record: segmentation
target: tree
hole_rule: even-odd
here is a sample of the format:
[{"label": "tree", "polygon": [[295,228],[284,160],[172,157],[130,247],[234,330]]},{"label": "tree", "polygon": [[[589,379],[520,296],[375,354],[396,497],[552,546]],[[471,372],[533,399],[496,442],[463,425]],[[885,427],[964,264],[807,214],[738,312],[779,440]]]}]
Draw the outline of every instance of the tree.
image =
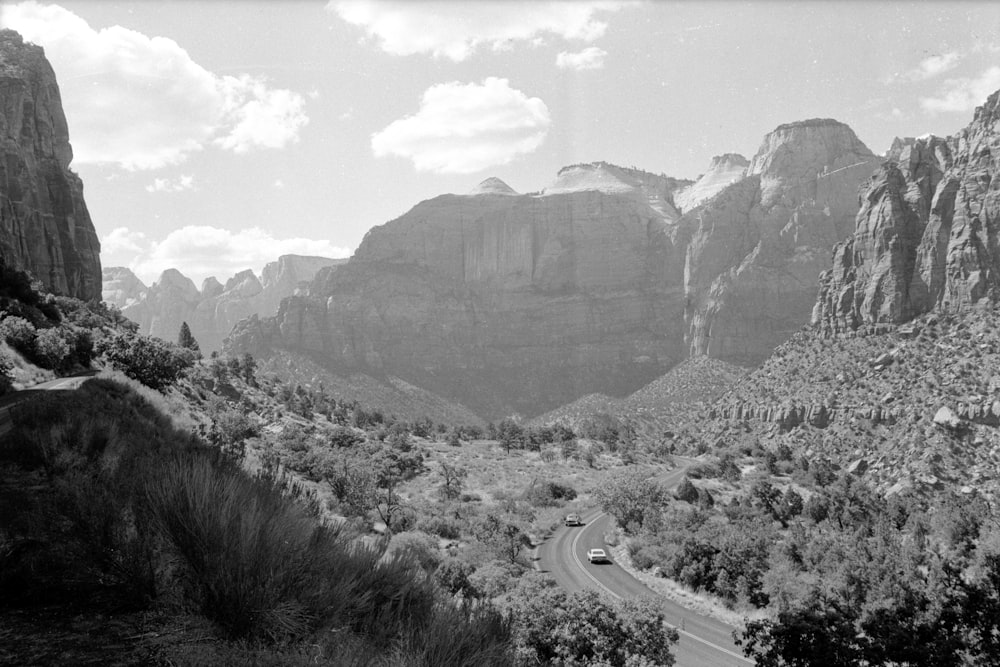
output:
[{"label": "tree", "polygon": [[44,367],[51,369],[60,369],[71,352],[70,347],[59,328],[51,328],[39,331],[35,341],[35,354]]},{"label": "tree", "polygon": [[610,602],[594,591],[577,592],[570,595],[559,589],[539,589],[531,585],[515,592],[509,613],[514,626],[518,651],[526,663],[566,666],[603,665],[610,667],[651,667],[655,665],[674,665],[671,649],[678,638],[678,632],[665,626],[663,613],[654,601],[647,599],[633,599],[616,603]]},{"label": "tree", "polygon": [[468,474],[467,469],[443,462],[440,465],[440,474],[442,479],[441,492],[445,499],[454,499],[459,497],[464,485],[464,481]]},{"label": "tree", "polygon": [[35,326],[25,318],[9,315],[0,321],[0,337],[18,351],[29,356],[34,353],[37,332]]},{"label": "tree", "polygon": [[127,376],[161,392],[177,381],[190,364],[166,343],[158,339],[137,334],[117,333],[102,340],[99,349],[111,365],[120,370]]},{"label": "tree", "polygon": [[614,517],[620,526],[629,530],[642,527],[651,512],[658,512],[666,502],[669,494],[658,482],[646,473],[638,470],[630,470],[617,475],[596,493],[603,509]]},{"label": "tree", "polygon": [[200,347],[191,332],[188,324],[185,320],[180,327],[177,344],[181,347],[196,352],[200,352]]},{"label": "tree", "polygon": [[490,512],[474,529],[477,539],[493,549],[502,558],[513,564],[518,563],[519,557],[523,548],[530,545],[530,540],[527,535],[523,523],[516,517],[510,514],[501,516]]},{"label": "tree", "polygon": [[523,428],[511,418],[504,418],[497,427],[497,438],[508,454],[512,448],[523,448],[525,440],[525,434]]},{"label": "tree", "polygon": [[256,375],[257,363],[253,356],[248,352],[243,355],[240,359],[240,371],[243,378],[247,385],[253,387],[257,387]]}]

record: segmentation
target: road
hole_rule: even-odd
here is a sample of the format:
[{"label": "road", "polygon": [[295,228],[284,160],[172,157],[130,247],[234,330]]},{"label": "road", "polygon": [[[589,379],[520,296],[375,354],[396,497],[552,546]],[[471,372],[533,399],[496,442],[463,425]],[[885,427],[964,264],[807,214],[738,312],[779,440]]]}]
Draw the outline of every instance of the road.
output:
[{"label": "road", "polygon": [[[539,563],[541,570],[549,573],[559,585],[570,591],[593,589],[621,598],[656,595],[650,589],[615,564],[589,564],[585,553],[592,548],[605,547],[603,534],[611,528],[611,518],[603,512],[593,511],[583,516],[584,527],[562,527],[539,548]],[[680,637],[674,651],[678,667],[746,667],[754,662],[742,656],[732,639],[733,627],[713,618],[701,615],[665,598],[661,598],[666,621],[678,629]],[[662,481],[671,487],[683,479],[687,465],[670,472]]]},{"label": "road", "polygon": [[0,437],[5,436],[12,428],[12,421],[11,410],[14,405],[28,399],[32,394],[41,391],[75,390],[96,372],[92,371],[83,374],[69,377],[60,378],[35,385],[30,388],[8,394],[0,398]]}]

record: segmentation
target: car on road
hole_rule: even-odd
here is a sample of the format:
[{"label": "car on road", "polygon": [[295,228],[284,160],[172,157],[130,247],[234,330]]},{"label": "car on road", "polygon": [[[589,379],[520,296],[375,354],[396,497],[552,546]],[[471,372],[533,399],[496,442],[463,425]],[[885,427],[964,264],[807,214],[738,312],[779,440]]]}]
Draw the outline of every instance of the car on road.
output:
[{"label": "car on road", "polygon": [[589,562],[594,563],[600,563],[605,562],[610,563],[610,559],[604,549],[596,548],[588,550],[587,555]]},{"label": "car on road", "polygon": [[565,526],[579,526],[583,525],[580,515],[575,513],[567,514],[564,521]]}]

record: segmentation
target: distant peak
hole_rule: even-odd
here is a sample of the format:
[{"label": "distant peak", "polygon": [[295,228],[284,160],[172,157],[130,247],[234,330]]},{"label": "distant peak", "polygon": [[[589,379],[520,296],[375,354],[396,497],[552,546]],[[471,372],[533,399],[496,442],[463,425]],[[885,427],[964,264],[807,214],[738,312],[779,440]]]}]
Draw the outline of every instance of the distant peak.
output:
[{"label": "distant peak", "polygon": [[778,132],[792,129],[807,128],[830,127],[847,127],[846,124],[831,118],[812,118],[780,125],[773,131]]},{"label": "distant peak", "polygon": [[711,161],[710,170],[722,166],[728,166],[745,167],[749,165],[749,160],[743,155],[736,153],[725,153],[725,154],[714,156]]},{"label": "distant peak", "polygon": [[467,194],[472,195],[495,194],[506,195],[516,195],[518,193],[502,180],[496,177],[491,177],[482,181]]}]

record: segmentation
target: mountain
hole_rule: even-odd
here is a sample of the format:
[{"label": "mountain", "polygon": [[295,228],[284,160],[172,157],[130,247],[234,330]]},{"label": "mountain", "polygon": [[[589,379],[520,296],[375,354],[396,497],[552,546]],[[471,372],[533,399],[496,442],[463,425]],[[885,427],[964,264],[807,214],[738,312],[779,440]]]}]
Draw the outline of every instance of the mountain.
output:
[{"label": "mountain", "polygon": [[948,311],[964,309],[985,298],[995,298],[1000,281],[1000,205],[998,171],[1000,167],[1000,90],[976,110],[970,126],[945,139],[930,135],[915,139],[896,140],[880,170],[868,182],[854,234],[836,248],[832,269],[822,275],[821,294],[813,320],[830,332],[850,331],[905,321],[932,310]]},{"label": "mountain", "polygon": [[82,181],[69,168],[73,154],[55,75],[41,47],[25,42],[17,32],[0,29],[0,259],[10,267],[28,272],[43,283],[49,291],[88,300],[101,298],[100,244],[84,200]]},{"label": "mountain", "polygon": [[744,156],[733,153],[727,153],[713,158],[707,171],[698,177],[695,182],[679,190],[675,196],[675,202],[678,208],[686,212],[700,205],[730,185],[742,179],[745,175],[749,162]]},{"label": "mountain", "polygon": [[858,208],[857,188],[877,168],[878,160],[846,124],[827,119],[814,119],[780,126],[768,134],[747,168],[746,176],[682,217],[680,224],[690,224],[695,230],[686,252],[685,286],[687,341],[691,355],[707,355],[742,365],[757,365],[769,356],[771,351],[810,319],[817,292],[817,276],[830,265],[830,248],[851,233]]},{"label": "mountain", "polygon": [[304,288],[319,272],[337,267],[343,260],[307,256],[285,255],[265,266],[259,279],[250,269],[239,273],[222,285],[215,277],[206,278],[200,291],[191,280],[175,269],[168,269],[148,288],[126,267],[110,267],[104,271],[104,301],[120,307],[124,315],[138,324],[141,332],[172,341],[176,339],[182,323],[186,321],[204,353],[222,349],[222,340],[237,322],[254,314],[270,315],[276,312],[282,299]]},{"label": "mountain", "polygon": [[[242,322],[230,336],[229,350],[265,357],[280,349],[309,354],[336,372],[367,372],[394,376],[464,405],[491,420],[516,412],[530,418],[591,393],[625,397],[668,371],[690,355],[710,355],[737,364],[755,363],[809,319],[816,295],[816,275],[829,265],[830,248],[849,233],[857,208],[856,187],[874,168],[874,157],[847,126],[833,121],[810,121],[780,127],[768,136],[743,177],[686,213],[678,208],[676,196],[693,182],[600,162],[563,167],[553,184],[537,193],[517,194],[499,179],[487,179],[469,195],[446,194],[420,203],[399,218],[369,231],[352,259],[332,274],[320,274],[307,295],[283,301],[276,317]],[[740,159],[735,156],[718,161],[718,173],[731,172]]]}]

